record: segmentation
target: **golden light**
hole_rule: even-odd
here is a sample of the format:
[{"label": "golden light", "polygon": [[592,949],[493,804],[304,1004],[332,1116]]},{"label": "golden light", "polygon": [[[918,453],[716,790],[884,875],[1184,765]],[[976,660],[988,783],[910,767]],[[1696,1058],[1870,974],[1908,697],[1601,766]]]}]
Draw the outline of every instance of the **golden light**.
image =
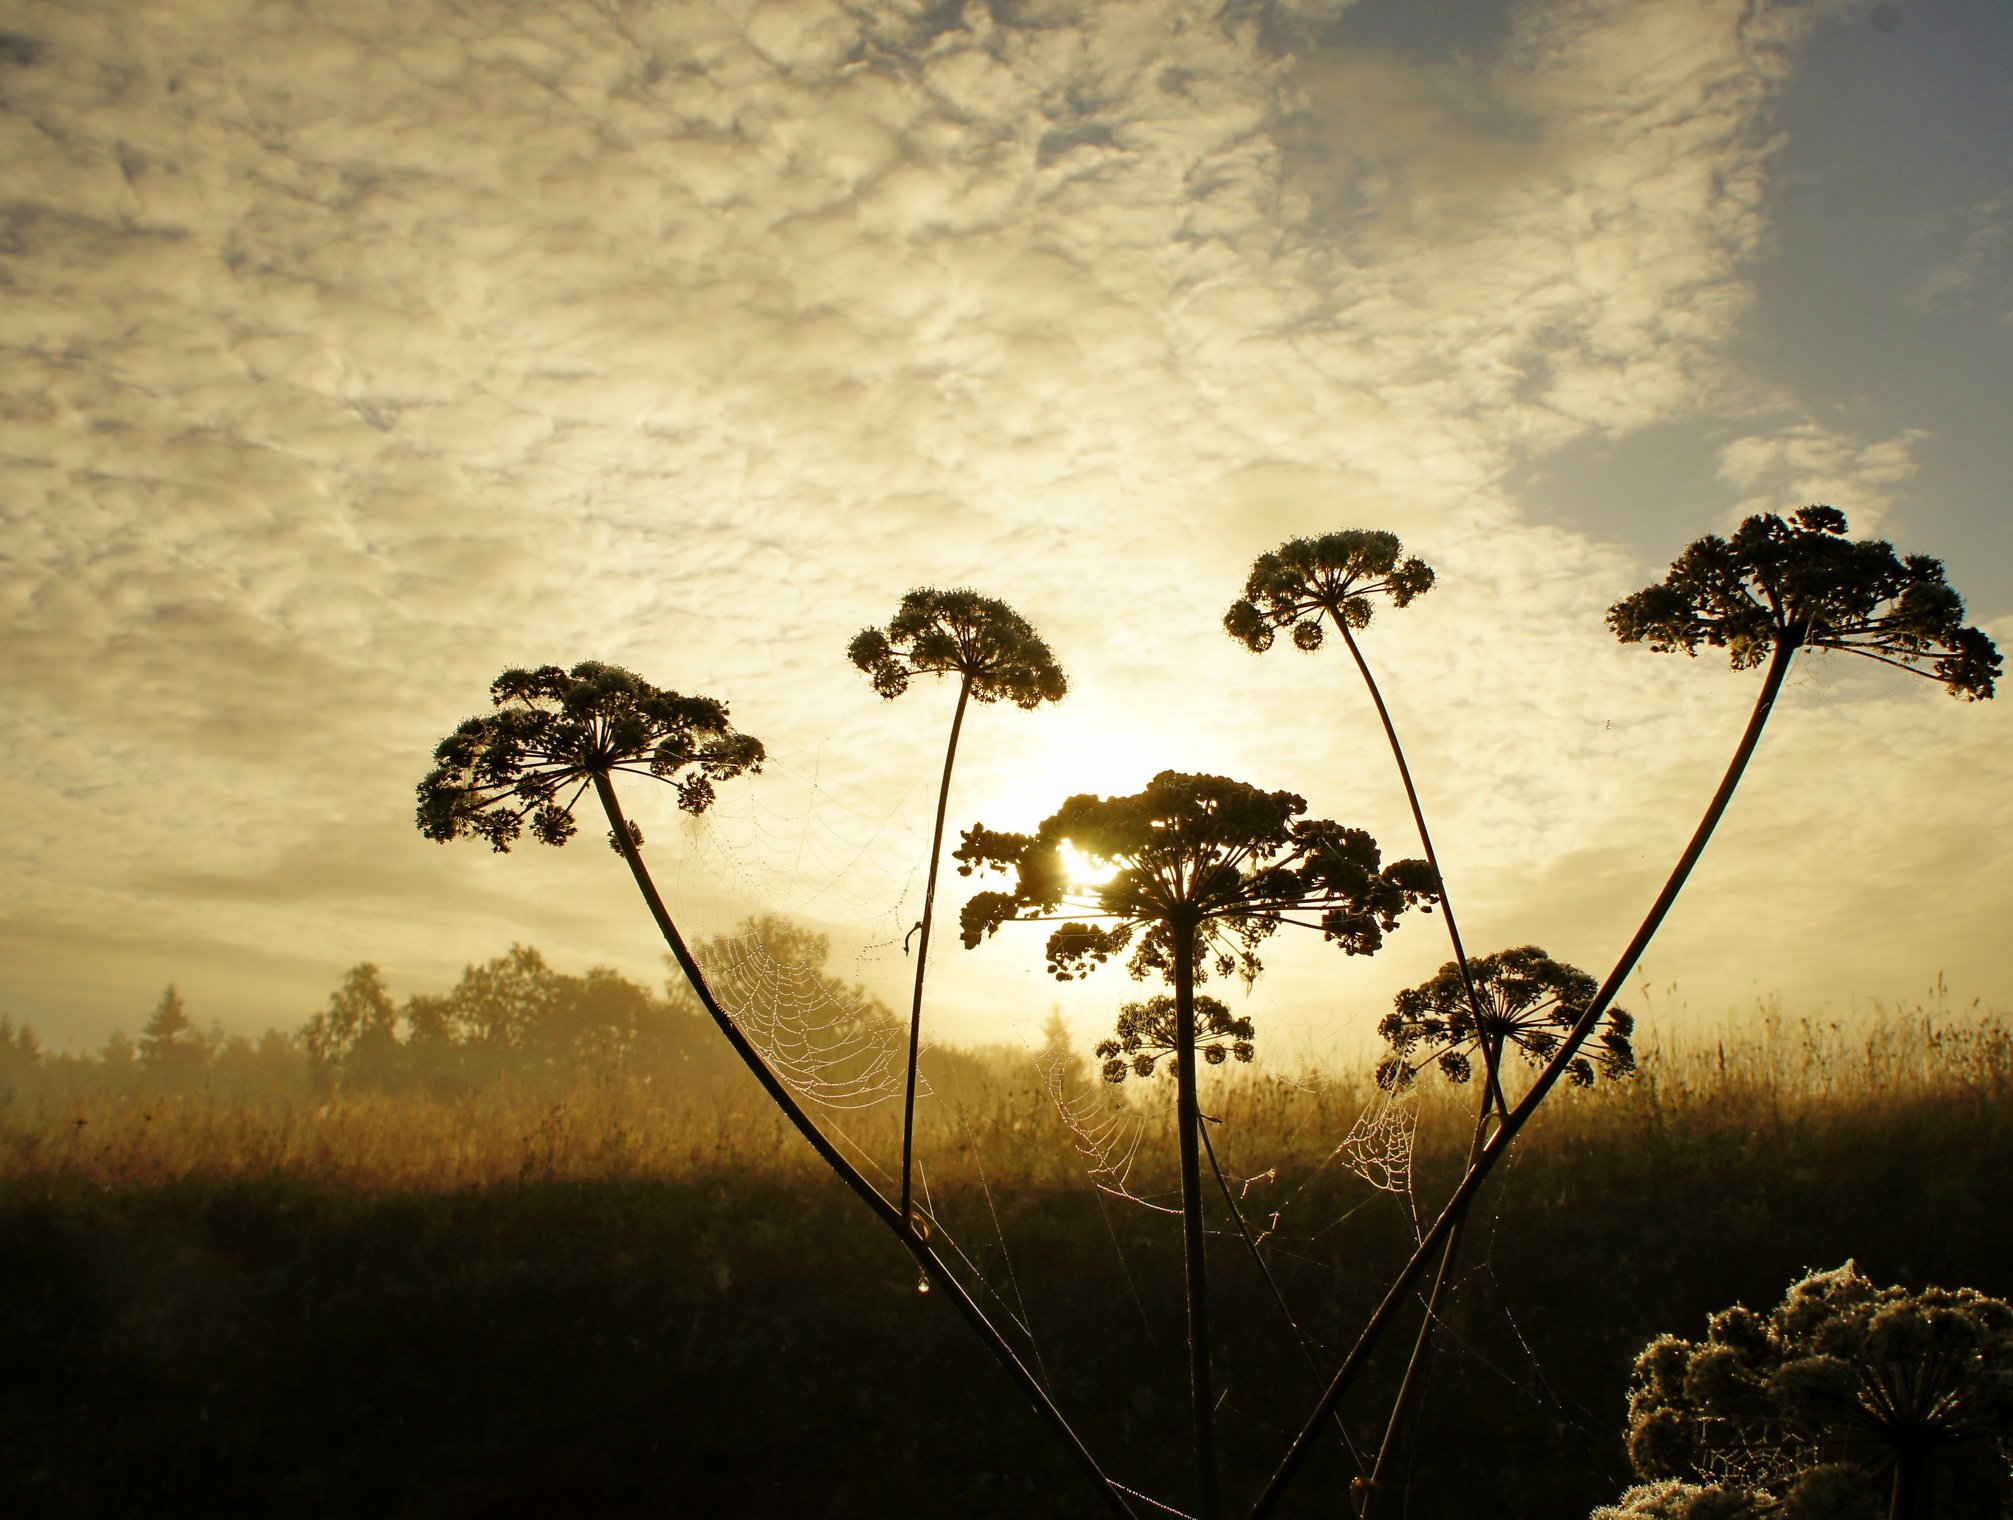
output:
[{"label": "golden light", "polygon": [[[1183,749],[1192,743],[1175,722],[1142,722],[1140,715],[1069,700],[1059,706],[1030,714],[1015,714],[991,752],[960,753],[958,810],[995,828],[1031,830],[1075,794],[1124,795],[1139,791],[1159,770],[1182,767]],[[1095,885],[1109,877],[1071,878]]]},{"label": "golden light", "polygon": [[1065,873],[1072,887],[1087,891],[1108,883],[1120,868],[1114,863],[1100,860],[1081,851],[1070,841],[1064,840],[1061,845],[1059,853],[1063,862]]}]

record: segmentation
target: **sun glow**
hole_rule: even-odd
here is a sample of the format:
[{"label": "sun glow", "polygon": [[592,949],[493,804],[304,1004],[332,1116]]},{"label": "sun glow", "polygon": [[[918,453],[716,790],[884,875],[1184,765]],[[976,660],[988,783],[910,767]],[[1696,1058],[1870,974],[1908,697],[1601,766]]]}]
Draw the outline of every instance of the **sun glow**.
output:
[{"label": "sun glow", "polygon": [[1059,851],[1067,878],[1073,888],[1086,891],[1107,884],[1120,869],[1115,863],[1104,861],[1080,851],[1071,841],[1063,840]]},{"label": "sun glow", "polygon": [[[1172,727],[1140,722],[1137,715],[1068,700],[1058,707],[1001,721],[997,749],[963,751],[959,758],[959,813],[995,828],[1031,831],[1075,794],[1124,795],[1138,791],[1161,769],[1182,767],[1182,752],[1193,744]],[[1095,886],[1107,877],[1072,875],[1072,880]]]}]

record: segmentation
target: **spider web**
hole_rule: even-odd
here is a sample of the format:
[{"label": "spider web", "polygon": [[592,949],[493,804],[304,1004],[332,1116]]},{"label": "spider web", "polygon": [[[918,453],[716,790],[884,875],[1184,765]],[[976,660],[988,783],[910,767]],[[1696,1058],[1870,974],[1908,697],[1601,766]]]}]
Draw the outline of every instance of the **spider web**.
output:
[{"label": "spider web", "polygon": [[1418,1125],[1417,1094],[1378,1090],[1333,1152],[1343,1168],[1379,1191],[1396,1194],[1413,1206],[1413,1165]]},{"label": "spider web", "polygon": [[[669,850],[645,855],[665,880],[677,917],[699,931],[689,937],[720,1005],[794,1095],[826,1112],[873,1108],[903,1094],[907,1063],[908,1022],[891,1008],[911,970],[904,941],[920,892],[927,841],[897,807],[827,780],[817,751],[769,757],[763,786],[725,788],[705,815],[678,819],[678,838]],[[934,1095],[927,1078],[918,1077],[918,1100]],[[879,913],[858,914],[861,903],[887,904]]]},{"label": "spider web", "polygon": [[1777,1491],[1819,1458],[1816,1444],[1793,1434],[1775,1422],[1743,1422],[1719,1417],[1701,1421],[1697,1469],[1708,1482],[1753,1492]]},{"label": "spider web", "polygon": [[[831,978],[815,965],[778,959],[757,934],[713,939],[704,958],[709,982],[722,1007],[749,1038],[780,1080],[801,1098],[831,1109],[868,1108],[904,1092],[908,1031],[886,1015],[885,1007],[858,988],[850,998],[834,991]],[[918,1076],[918,1097],[931,1095],[928,1079]]]},{"label": "spider web", "polygon": [[1068,1090],[1070,1059],[1064,1052],[1048,1051],[1037,1053],[1033,1060],[1055,1112],[1071,1133],[1077,1153],[1089,1164],[1089,1171],[1100,1190],[1133,1202],[1147,1202],[1130,1192],[1129,1179],[1145,1133],[1146,1117],[1138,1110],[1095,1088],[1073,1093]]}]

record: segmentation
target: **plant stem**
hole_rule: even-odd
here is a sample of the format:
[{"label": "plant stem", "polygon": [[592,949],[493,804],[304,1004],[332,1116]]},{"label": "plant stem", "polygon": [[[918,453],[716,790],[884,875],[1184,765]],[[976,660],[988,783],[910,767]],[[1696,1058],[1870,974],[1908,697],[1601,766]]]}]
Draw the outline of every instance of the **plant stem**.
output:
[{"label": "plant stem", "polygon": [[1735,753],[1696,830],[1653,905],[1609,975],[1527,1093],[1495,1131],[1366,1324],[1353,1347],[1252,1510],[1250,1520],[1263,1520],[1276,1506],[1312,1445],[1312,1436],[1346,1392],[1389,1325],[1399,1303],[1424,1270],[1427,1260],[1459,1223],[1477,1190],[1559,1078],[1615,997],[1679,893],[1726,808],[1756,746],[1801,639],[1801,629],[1792,629],[1775,643],[1760,692]]},{"label": "plant stem", "polygon": [[662,900],[634,842],[610,779],[603,773],[594,776],[595,790],[611,825],[613,837],[671,953],[709,1015],[749,1071],[810,1147],[898,1238],[930,1280],[939,1286],[1074,1458],[1114,1514],[1136,1520],[1131,1509],[1045,1391],[930,1245],[908,1226],[907,1220],[821,1132],[720,1004]]},{"label": "plant stem", "polygon": [[933,910],[947,810],[948,797],[957,746],[971,687],[971,675],[966,671],[961,682],[943,768],[936,814],[922,919],[919,932],[908,1053],[903,1124],[899,1211],[906,1227],[911,1222],[913,1175],[913,1140],[920,1043],[920,1030],[927,959],[933,920]]},{"label": "plant stem", "polygon": [[1912,1439],[1897,1456],[1890,1494],[1889,1520],[1913,1520],[1922,1462],[1922,1451]]},{"label": "plant stem", "polygon": [[[1209,1136],[1208,1126],[1206,1121],[1200,1128],[1203,1152],[1207,1157],[1231,1218],[1293,1336],[1309,1373],[1318,1380],[1318,1369],[1308,1348],[1308,1342],[1251,1232],[1236,1197],[1231,1193]],[[1344,1449],[1361,1471],[1361,1463],[1338,1416],[1334,1422]]]},{"label": "plant stem", "polygon": [[[1415,786],[1401,744],[1378,685],[1346,621],[1338,613],[1332,615],[1371,698],[1391,750],[1427,861],[1432,870],[1450,940],[1479,1035],[1481,1031],[1482,1011],[1446,885]],[[1493,1067],[1489,1074],[1489,1085],[1500,1103],[1501,1098]]]},{"label": "plant stem", "polygon": [[[1469,1158],[1470,1167],[1476,1161],[1491,1103],[1499,1115],[1509,1108],[1500,1084],[1498,1063],[1490,1058],[1482,1005],[1463,944],[1451,900],[1410,769],[1380,688],[1346,620],[1334,611],[1331,616],[1341,634],[1376,710],[1403,785],[1423,851],[1432,870],[1446,926],[1478,1038],[1484,1049],[1485,1080],[1482,1106]],[[1376,1505],[1376,1486],[1397,1436],[1416,1377],[1437,1326],[1437,1307],[1456,1258],[1461,1233],[1458,1222],[1450,1235],[1427,1300],[1426,1312],[1392,1407],[1364,1495],[1359,1520],[1366,1520]]]},{"label": "plant stem", "polygon": [[[1424,1316],[1375,1456],[1357,1520],[1369,1520],[1376,1506],[1379,1482],[1396,1441],[1427,1350],[1439,1322],[1439,1306],[1458,1254],[1465,1220],[1457,1220],[1447,1233],[1445,1247],[1425,1304]],[[1467,1164],[1471,1169],[1479,1157],[1487,1132],[1493,1084],[1484,1084]]]},{"label": "plant stem", "polygon": [[1207,1289],[1199,1168],[1198,1136],[1200,1123],[1196,1081],[1194,970],[1196,925],[1184,918],[1171,923],[1175,945],[1177,1116],[1182,1195],[1191,1387],[1201,1520],[1218,1520],[1219,1508],[1213,1429],[1213,1399],[1210,1376]]}]

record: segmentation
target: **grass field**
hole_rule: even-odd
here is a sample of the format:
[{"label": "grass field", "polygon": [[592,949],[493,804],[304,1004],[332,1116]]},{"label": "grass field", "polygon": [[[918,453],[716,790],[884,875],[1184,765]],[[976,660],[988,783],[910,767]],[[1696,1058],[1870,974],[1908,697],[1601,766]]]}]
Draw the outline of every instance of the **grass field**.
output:
[{"label": "grass field", "polygon": [[[953,1314],[917,1286],[906,1257],[772,1116],[739,1094],[669,1105],[640,1089],[589,1086],[559,1098],[370,1098],[261,1106],[136,1098],[9,1113],[0,1129],[0,1340],[9,1433],[0,1514],[1032,1516],[1098,1513],[1077,1474]],[[1915,1017],[1858,1033],[1760,1016],[1734,1041],[1648,1051],[1640,1078],[1612,1092],[1561,1093],[1488,1193],[1387,1515],[1575,1516],[1626,1486],[1621,1399],[1633,1353],[1660,1330],[1696,1333],[1711,1308],[1773,1301],[1800,1270],[1853,1258],[1874,1278],[2013,1293],[2013,1263],[2001,1245],[2013,1174],[2013,1032],[2002,1020]],[[936,1216],[998,1313],[1024,1323],[1044,1378],[1116,1478],[1178,1506],[1189,1502],[1178,1219],[1094,1189],[1068,1132],[1031,1081],[933,1102],[922,1144]],[[1298,1085],[1242,1073],[1206,1097],[1219,1150],[1265,1240],[1267,1258],[1328,1371],[1413,1238],[1407,1204],[1348,1173],[1332,1152],[1372,1094],[1360,1075]],[[1227,1232],[1213,1243],[1225,1472],[1232,1503],[1254,1494],[1318,1386],[1241,1244]],[[1465,1092],[1423,1094],[1415,1192],[1422,1210],[1447,1189],[1464,1142]],[[1305,1476],[1289,1514],[1343,1515],[1350,1468],[1336,1441]],[[1171,1147],[1150,1115],[1131,1187],[1150,1201],[1172,1185]],[[1349,1409],[1352,1436],[1366,1444],[1403,1352],[1393,1349]],[[892,1155],[888,1114],[840,1116],[870,1156]]]}]

